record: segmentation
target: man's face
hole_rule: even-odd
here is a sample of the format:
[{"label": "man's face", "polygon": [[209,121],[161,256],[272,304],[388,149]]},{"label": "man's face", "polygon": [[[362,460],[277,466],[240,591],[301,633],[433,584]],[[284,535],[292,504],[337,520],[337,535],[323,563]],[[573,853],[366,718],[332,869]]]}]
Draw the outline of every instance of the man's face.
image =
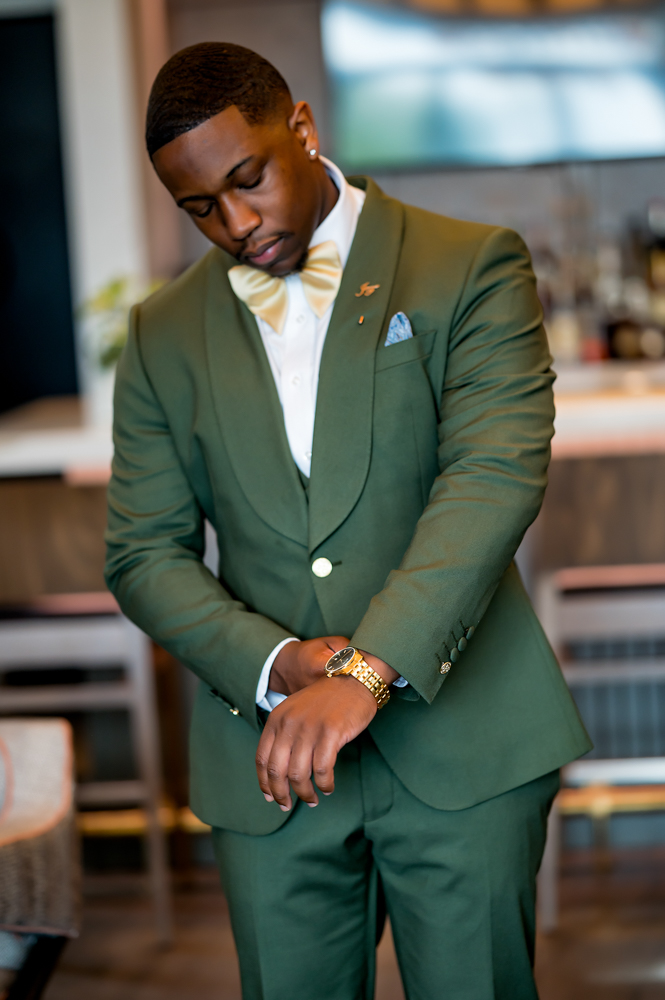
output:
[{"label": "man's face", "polygon": [[250,125],[236,106],[232,106],[157,150],[153,157],[153,163],[159,177],[179,205],[186,211],[209,240],[244,263],[276,276],[282,276],[296,270],[304,258],[313,232],[334,204],[336,192],[320,161],[309,155],[309,149],[318,148],[316,129],[308,104],[301,102],[293,108],[286,107],[284,113],[257,125]]}]

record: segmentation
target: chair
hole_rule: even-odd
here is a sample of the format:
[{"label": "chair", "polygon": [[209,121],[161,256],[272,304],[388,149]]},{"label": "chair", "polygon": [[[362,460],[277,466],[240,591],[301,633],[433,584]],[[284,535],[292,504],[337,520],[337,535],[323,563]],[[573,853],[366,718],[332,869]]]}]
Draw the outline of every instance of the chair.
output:
[{"label": "chair", "polygon": [[558,919],[557,879],[562,815],[587,815],[592,819],[595,849],[604,851],[607,846],[609,817],[615,813],[665,810],[665,565],[657,564],[567,568],[540,577],[536,584],[536,609],[544,629],[562,665],[562,669],[596,748],[588,756],[562,769],[562,787],[550,815],[547,844],[539,877],[539,914],[542,930],[554,930]]},{"label": "chair", "polygon": [[54,595],[33,602],[23,610],[23,616],[0,619],[0,672],[77,666],[92,670],[122,666],[124,674],[121,680],[19,687],[0,686],[0,712],[6,715],[125,709],[130,713],[138,780],[86,782],[77,787],[77,803],[85,806],[140,805],[145,813],[149,879],[154,905],[155,923],[158,939],[165,945],[172,940],[172,909],[165,833],[159,816],[161,785],[158,730],[150,642],[144,634],[122,615],[110,593]]},{"label": "chair", "polygon": [[25,719],[0,719],[0,995],[8,1000],[39,1000],[69,939],[78,936],[80,925],[80,859],[74,831],[74,792],[71,726],[63,719],[53,718]]}]

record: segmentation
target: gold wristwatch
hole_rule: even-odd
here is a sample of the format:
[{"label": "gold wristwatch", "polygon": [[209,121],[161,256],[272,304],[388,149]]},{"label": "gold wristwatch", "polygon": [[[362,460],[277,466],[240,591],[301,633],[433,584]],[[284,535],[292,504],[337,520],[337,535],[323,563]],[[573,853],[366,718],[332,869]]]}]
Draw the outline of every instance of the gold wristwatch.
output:
[{"label": "gold wristwatch", "polygon": [[331,677],[345,675],[354,677],[362,683],[372,693],[380,710],[390,699],[389,687],[382,678],[366,661],[362,653],[351,645],[337,652],[327,661],[325,668],[326,676]]}]

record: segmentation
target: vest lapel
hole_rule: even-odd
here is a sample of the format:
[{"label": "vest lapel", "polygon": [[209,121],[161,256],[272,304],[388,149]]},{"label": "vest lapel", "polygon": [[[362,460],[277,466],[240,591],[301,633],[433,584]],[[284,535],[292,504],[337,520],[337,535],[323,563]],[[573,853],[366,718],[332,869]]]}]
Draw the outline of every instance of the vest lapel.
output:
[{"label": "vest lapel", "polygon": [[247,307],[236,298],[229,285],[227,271],[235,262],[221,251],[213,250],[209,256],[205,320],[209,379],[220,431],[236,476],[248,500],[260,517],[276,531],[303,545],[307,546],[307,499],[286,439],[283,414],[270,368],[254,317]]},{"label": "vest lapel", "polygon": [[[322,355],[318,389],[309,498],[309,547],[311,553],[344,521],[360,497],[367,477],[371,454],[375,353],[387,310],[403,237],[403,208],[398,202],[385,196],[371,180],[366,180],[367,196],[336,300]],[[363,283],[380,286],[368,297],[355,297]]]}]

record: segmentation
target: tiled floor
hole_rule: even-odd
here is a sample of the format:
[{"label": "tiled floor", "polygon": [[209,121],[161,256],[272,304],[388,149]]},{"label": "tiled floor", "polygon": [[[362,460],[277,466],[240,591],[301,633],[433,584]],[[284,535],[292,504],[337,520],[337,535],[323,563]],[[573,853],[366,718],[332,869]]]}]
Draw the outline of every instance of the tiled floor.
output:
[{"label": "tiled floor", "polygon": [[[213,871],[202,870],[178,882],[176,894],[176,944],[169,952],[155,948],[147,899],[127,891],[128,884],[118,877],[108,880],[103,891],[86,898],[83,935],[68,946],[60,966],[45,995],[45,1000],[240,1000],[238,972],[225,904]],[[542,1000],[665,1000],[665,852],[629,852],[616,857],[611,872],[594,873],[589,856],[579,855],[567,859],[562,885],[562,920],[558,932],[538,940],[537,973]],[[377,1000],[404,1000],[389,932],[380,945]]]}]

